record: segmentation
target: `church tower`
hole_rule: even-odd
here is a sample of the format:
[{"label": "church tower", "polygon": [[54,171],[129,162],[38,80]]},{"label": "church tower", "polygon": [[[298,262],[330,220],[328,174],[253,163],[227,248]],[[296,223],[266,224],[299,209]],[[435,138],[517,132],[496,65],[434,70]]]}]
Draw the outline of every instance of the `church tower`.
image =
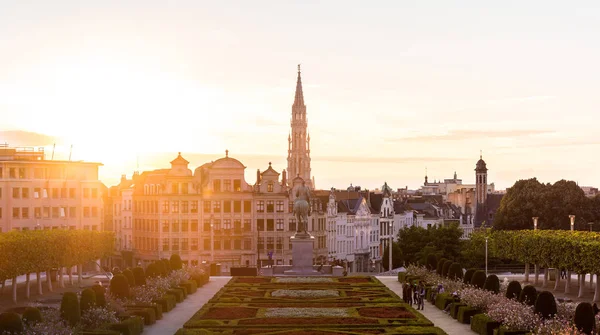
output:
[{"label": "church tower", "polygon": [[288,138],[288,164],[287,171],[290,181],[297,177],[301,177],[309,188],[313,189],[313,180],[311,179],[310,154],[310,136],[307,130],[308,125],[307,120],[302,87],[300,65],[298,65],[298,74],[294,102],[292,106],[291,133]]},{"label": "church tower", "polygon": [[475,171],[476,173],[476,223],[480,225],[486,219],[485,214],[485,208],[487,197],[487,169],[485,161],[482,159],[482,155],[480,153],[480,160],[477,162]]}]

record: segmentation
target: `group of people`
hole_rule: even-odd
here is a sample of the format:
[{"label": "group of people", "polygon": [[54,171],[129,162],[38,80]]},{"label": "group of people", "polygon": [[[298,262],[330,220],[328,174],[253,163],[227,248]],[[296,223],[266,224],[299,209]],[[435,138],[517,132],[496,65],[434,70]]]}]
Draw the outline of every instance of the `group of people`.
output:
[{"label": "group of people", "polygon": [[421,280],[418,285],[416,284],[404,283],[403,288],[403,298],[404,302],[409,303],[412,307],[413,303],[417,305],[417,310],[424,310],[425,288],[424,284]]}]

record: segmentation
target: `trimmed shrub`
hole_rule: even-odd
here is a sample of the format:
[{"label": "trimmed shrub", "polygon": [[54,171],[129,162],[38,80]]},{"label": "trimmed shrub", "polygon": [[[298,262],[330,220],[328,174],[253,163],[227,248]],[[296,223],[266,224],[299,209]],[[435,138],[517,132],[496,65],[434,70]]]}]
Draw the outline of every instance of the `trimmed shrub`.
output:
[{"label": "trimmed shrub", "polygon": [[145,271],[145,273],[146,277],[150,278],[159,276],[161,273],[159,266],[155,263],[152,263],[148,265]]},{"label": "trimmed shrub", "polygon": [[496,294],[499,292],[500,286],[499,278],[494,274],[490,274],[486,279],[484,285],[484,290],[486,290],[492,292]]},{"label": "trimmed shrub", "polygon": [[437,267],[437,258],[435,254],[428,254],[427,259],[427,266],[430,271],[432,271],[436,269]]},{"label": "trimmed shrub", "polygon": [[169,261],[171,270],[178,270],[182,269],[183,265],[181,258],[178,254],[172,254]]},{"label": "trimmed shrub", "polygon": [[24,310],[22,318],[23,322],[27,325],[32,325],[38,322],[43,321],[42,315],[39,309],[34,307],[28,307]]},{"label": "trimmed shrub", "polygon": [[96,295],[94,290],[90,288],[87,288],[82,291],[80,301],[80,303],[81,315],[92,307],[96,305]]},{"label": "trimmed shrub", "polygon": [[448,271],[448,278],[452,279],[461,280],[462,280],[463,274],[462,268],[460,264],[455,262],[454,264],[453,262]]},{"label": "trimmed shrub", "polygon": [[537,297],[537,291],[535,287],[531,285],[526,285],[522,290],[519,296],[519,302],[521,302],[527,305],[532,306],[535,304]]},{"label": "trimmed shrub", "polygon": [[69,325],[74,326],[80,321],[81,316],[80,311],[79,300],[75,292],[64,292],[60,307],[60,314],[62,319],[66,321]]},{"label": "trimmed shrub", "polygon": [[473,273],[473,274],[471,278],[470,284],[476,287],[481,289],[483,288],[486,281],[486,275],[484,271],[482,270],[478,270]]},{"label": "trimmed shrub", "polygon": [[94,290],[95,294],[96,305],[100,307],[105,307],[106,305],[105,293],[105,289],[103,286],[96,284],[91,287],[92,290]]},{"label": "trimmed shrub", "polygon": [[448,260],[444,258],[441,258],[438,262],[437,264],[436,271],[437,274],[440,275],[442,274],[442,271],[444,263]]},{"label": "trimmed shrub", "polygon": [[141,286],[146,284],[144,271],[142,267],[136,267],[134,268],[133,268],[132,272],[134,276],[136,286]]},{"label": "trimmed shrub", "polygon": [[494,329],[499,328],[500,326],[500,322],[495,321],[485,314],[478,314],[472,317],[471,324],[471,330],[472,330],[480,335],[493,335]]},{"label": "trimmed shrub", "polygon": [[472,277],[476,270],[474,269],[469,269],[465,272],[464,276],[463,281],[465,284],[470,284],[471,282]]},{"label": "trimmed shrub", "polygon": [[135,278],[133,272],[128,268],[121,273],[126,277],[129,287],[133,287],[136,286]]},{"label": "trimmed shrub", "polygon": [[21,334],[23,331],[23,323],[19,314],[12,312],[6,312],[0,314],[0,334]]},{"label": "trimmed shrub", "polygon": [[554,295],[548,291],[542,291],[537,297],[534,307],[534,312],[540,316],[545,319],[549,319],[553,317],[557,314],[557,307]]},{"label": "trimmed shrub", "polygon": [[591,304],[586,302],[581,302],[583,303],[578,304],[575,311],[574,322],[578,330],[588,335],[592,333],[594,327],[595,321],[595,316],[593,308]]},{"label": "trimmed shrub", "polygon": [[520,296],[522,289],[520,282],[516,281],[511,281],[508,285],[506,293],[506,297],[509,299],[513,299],[518,300]]},{"label": "trimmed shrub", "polygon": [[112,294],[119,298],[128,298],[129,296],[129,286],[127,278],[122,274],[120,274],[113,277],[110,283],[110,290],[111,294]]},{"label": "trimmed shrub", "polygon": [[440,274],[444,277],[447,277],[448,273],[448,271],[453,262],[454,261],[448,260],[444,263],[444,264],[442,268],[442,274]]}]

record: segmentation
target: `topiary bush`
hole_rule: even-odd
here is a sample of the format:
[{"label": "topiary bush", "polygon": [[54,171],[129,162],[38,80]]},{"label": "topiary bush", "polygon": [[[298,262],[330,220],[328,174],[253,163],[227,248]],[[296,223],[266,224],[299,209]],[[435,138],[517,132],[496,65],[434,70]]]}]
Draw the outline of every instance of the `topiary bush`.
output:
[{"label": "topiary bush", "polygon": [[34,307],[27,307],[24,311],[22,317],[23,323],[24,323],[29,326],[34,325],[35,323],[43,321],[42,315],[39,309]]},{"label": "topiary bush", "polygon": [[486,278],[483,289],[492,292],[496,294],[499,292],[500,286],[499,278],[494,274],[491,274]]},{"label": "topiary bush", "polygon": [[122,274],[120,274],[113,277],[110,283],[110,293],[114,295],[119,298],[128,298],[129,296],[129,286],[127,278]]},{"label": "topiary bush", "polygon": [[83,314],[91,308],[95,306],[96,304],[96,294],[94,290],[90,288],[87,288],[82,291],[80,300],[80,304],[81,314]]},{"label": "topiary bush", "polygon": [[155,263],[152,263],[148,265],[145,271],[145,273],[146,277],[150,278],[159,276],[161,273],[159,266]]},{"label": "topiary bush", "polygon": [[444,277],[447,277],[448,275],[448,271],[453,262],[454,261],[448,260],[444,263],[444,264],[442,268],[442,274],[440,274]]},{"label": "topiary bush", "polygon": [[95,294],[95,297],[96,305],[100,307],[105,307],[106,305],[105,293],[105,289],[103,286],[96,284],[91,287]]},{"label": "topiary bush", "polygon": [[520,296],[522,289],[520,282],[516,281],[511,281],[508,285],[506,293],[506,297],[509,299],[513,299],[518,300]]},{"label": "topiary bush", "polygon": [[428,254],[427,259],[427,266],[430,271],[432,271],[436,269],[437,267],[437,258],[435,254]]},{"label": "topiary bush", "polygon": [[23,323],[19,314],[12,312],[6,312],[0,314],[0,334],[21,334],[23,331]]},{"label": "topiary bush", "polygon": [[448,271],[448,276],[450,279],[461,280],[462,280],[463,274],[462,268],[459,263],[452,263]]},{"label": "topiary bush", "polygon": [[537,291],[535,287],[531,285],[526,285],[522,290],[519,296],[519,302],[521,302],[527,305],[532,306],[535,304],[537,297]]},{"label": "topiary bush", "polygon": [[142,267],[136,267],[132,270],[135,280],[136,287],[137,286],[141,286],[146,284],[145,275],[145,273]]},{"label": "topiary bush", "polygon": [[71,326],[75,326],[79,322],[81,317],[80,310],[79,301],[76,292],[64,292],[60,307],[60,312],[61,318],[65,321]]},{"label": "topiary bush", "polygon": [[469,269],[465,272],[464,276],[463,281],[465,284],[470,284],[473,275],[476,270],[474,269]]},{"label": "topiary bush", "polygon": [[482,270],[478,270],[473,273],[473,274],[471,278],[470,284],[476,287],[481,289],[483,288],[486,281],[486,275],[484,271]]},{"label": "topiary bush", "polygon": [[545,319],[549,319],[553,317],[557,314],[557,307],[554,295],[548,291],[542,291],[537,297],[534,307],[534,312],[540,316]]},{"label": "topiary bush", "polygon": [[182,269],[183,265],[181,258],[178,254],[172,254],[169,261],[170,263],[170,269],[173,270],[178,270]]},{"label": "topiary bush", "polygon": [[578,304],[575,311],[574,322],[578,330],[586,334],[591,334],[594,328],[595,320],[595,316],[593,308],[591,304],[586,302],[581,302],[583,303]]},{"label": "topiary bush", "polygon": [[437,264],[436,271],[437,274],[440,275],[442,274],[442,271],[444,263],[448,260],[444,258],[441,258],[438,262]]},{"label": "topiary bush", "polygon": [[122,273],[126,278],[128,282],[130,288],[136,286],[135,279],[133,272],[128,268],[124,270],[123,271]]}]

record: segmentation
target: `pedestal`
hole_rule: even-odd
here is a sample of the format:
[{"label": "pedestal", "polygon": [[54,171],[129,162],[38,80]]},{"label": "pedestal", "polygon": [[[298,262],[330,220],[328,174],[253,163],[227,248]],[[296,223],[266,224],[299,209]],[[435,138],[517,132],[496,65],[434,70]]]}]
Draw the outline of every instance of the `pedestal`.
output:
[{"label": "pedestal", "polygon": [[293,265],[292,269],[284,272],[285,275],[297,275],[301,276],[312,275],[317,275],[321,274],[313,269],[313,251],[314,237],[307,233],[296,233],[295,236],[290,238],[292,246],[292,261]]}]

